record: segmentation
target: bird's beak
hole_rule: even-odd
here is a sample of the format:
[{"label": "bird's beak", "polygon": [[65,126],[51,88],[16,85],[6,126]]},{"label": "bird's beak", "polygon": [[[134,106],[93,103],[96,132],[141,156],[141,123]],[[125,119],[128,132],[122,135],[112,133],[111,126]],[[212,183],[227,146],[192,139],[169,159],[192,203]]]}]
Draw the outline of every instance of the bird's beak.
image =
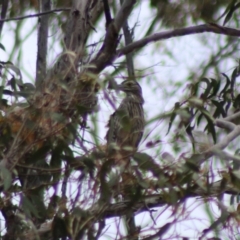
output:
[{"label": "bird's beak", "polygon": [[124,91],[125,88],[124,87],[122,84],[119,84],[116,86],[116,90]]}]

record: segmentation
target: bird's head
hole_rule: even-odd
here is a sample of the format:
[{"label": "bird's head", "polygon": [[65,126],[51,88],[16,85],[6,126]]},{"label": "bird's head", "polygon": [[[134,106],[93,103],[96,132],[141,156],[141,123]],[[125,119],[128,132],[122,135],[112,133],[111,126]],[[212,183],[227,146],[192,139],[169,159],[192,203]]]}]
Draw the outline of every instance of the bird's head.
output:
[{"label": "bird's head", "polygon": [[126,93],[127,94],[131,94],[142,95],[142,91],[141,86],[136,82],[138,81],[130,80],[126,80],[124,81],[119,85],[118,89]]}]

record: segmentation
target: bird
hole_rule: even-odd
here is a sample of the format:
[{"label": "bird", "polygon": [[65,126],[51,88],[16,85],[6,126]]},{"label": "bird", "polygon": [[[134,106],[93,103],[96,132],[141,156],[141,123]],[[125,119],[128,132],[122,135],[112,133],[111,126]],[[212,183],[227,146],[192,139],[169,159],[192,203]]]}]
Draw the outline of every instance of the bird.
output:
[{"label": "bird", "polygon": [[137,151],[138,147],[143,135],[145,123],[144,111],[143,107],[144,101],[142,94],[142,89],[138,82],[134,80],[124,80],[121,84],[117,86],[117,89],[124,92],[126,95],[122,101],[120,105],[116,110],[110,117],[108,124],[108,131],[106,135],[107,145],[107,151],[109,156],[113,158],[128,159]]}]

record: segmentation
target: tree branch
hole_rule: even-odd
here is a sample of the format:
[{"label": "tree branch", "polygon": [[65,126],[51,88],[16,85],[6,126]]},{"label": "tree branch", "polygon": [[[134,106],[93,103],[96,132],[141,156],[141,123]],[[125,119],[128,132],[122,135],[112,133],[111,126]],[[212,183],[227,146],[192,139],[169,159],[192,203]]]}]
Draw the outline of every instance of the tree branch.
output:
[{"label": "tree branch", "polygon": [[[6,16],[8,8],[9,0],[4,0],[6,1],[2,1],[1,17],[1,19],[4,19]],[[0,37],[1,35],[1,34],[3,27],[4,22],[2,21],[0,21]]]},{"label": "tree branch", "polygon": [[125,0],[115,18],[107,28],[107,32],[105,37],[104,42],[101,48],[94,59],[90,62],[89,66],[93,66],[91,70],[92,73],[97,74],[103,70],[106,66],[110,65],[113,61],[113,57],[115,56],[116,50],[118,43],[119,38],[118,40],[120,30],[126,20],[130,14],[136,1],[137,0]]},{"label": "tree branch", "polygon": [[234,123],[227,121],[224,119],[218,119],[215,121],[215,125],[221,128],[223,128],[231,131],[234,130],[234,129],[236,126]]},{"label": "tree branch", "polygon": [[236,120],[240,118],[240,112],[237,112],[233,114],[223,119],[223,120],[227,121],[231,121]]},{"label": "tree branch", "polygon": [[106,27],[108,27],[112,20],[111,13],[108,2],[108,0],[103,0],[104,10],[106,22]]},{"label": "tree branch", "polygon": [[229,144],[231,142],[235,139],[240,135],[240,126],[236,126],[234,130],[227,135],[221,142],[214,145],[205,152],[201,154],[195,154],[192,156],[194,159],[196,164],[199,165],[201,164],[211,157],[217,154],[218,151],[221,150],[225,149]]},{"label": "tree branch", "polygon": [[133,7],[136,2],[136,0],[125,0],[122,5],[121,8],[118,13],[116,17],[115,18],[114,24],[117,32],[119,32],[126,20],[129,16],[133,9]]},{"label": "tree branch", "polygon": [[0,19],[0,23],[3,22],[13,21],[22,20],[28,18],[30,18],[42,16],[48,14],[50,14],[56,12],[69,11],[72,9],[68,8],[60,8],[56,9],[48,11],[35,14],[32,14],[24,16],[17,17],[4,19]]},{"label": "tree branch", "polygon": [[[135,78],[134,67],[133,56],[132,52],[131,52],[126,55],[127,64],[128,76],[133,78]],[[125,40],[125,44],[126,46],[132,43],[133,42],[132,38],[132,34],[129,29],[128,23],[127,19],[123,25],[123,31]]]},{"label": "tree branch", "polygon": [[232,28],[224,27],[221,26],[216,24],[210,23],[208,24],[204,24],[202,25],[183,28],[175,29],[173,30],[156,33],[154,34],[137,41],[133,42],[133,43],[118,50],[115,57],[116,58],[120,57],[120,56],[128,54],[128,53],[143,47],[148,44],[152,42],[158,41],[175,37],[202,33],[206,32],[210,32],[218,34],[236,37],[240,37],[240,30]]},{"label": "tree branch", "polygon": [[[136,225],[135,220],[134,212],[131,210],[131,206],[128,212],[124,217],[123,220],[124,220],[127,232],[127,239],[138,240],[139,238],[139,231]],[[126,56],[127,63],[128,77],[134,79],[135,79],[134,66],[133,59],[133,55],[132,53],[128,53]],[[125,44],[126,46],[132,43],[132,35],[130,32],[128,24],[128,20],[126,19],[122,27],[124,35],[125,40]],[[124,1],[122,0],[120,0],[121,5],[123,5]],[[125,197],[124,195],[124,199],[127,199],[126,195]]]},{"label": "tree branch", "polygon": [[[144,212],[149,212],[149,209],[151,209],[163,206],[167,204],[171,205],[168,198],[166,198],[166,189],[163,194],[156,194],[143,196],[137,201],[133,205],[131,200],[127,200],[120,202],[112,204],[107,204],[103,206],[99,206],[98,204],[94,205],[89,209],[84,211],[88,213],[88,220],[97,222],[102,219],[117,217],[121,217],[125,215],[129,210],[129,204],[131,203],[132,210],[137,214]],[[206,197],[217,196],[222,193],[238,195],[239,193],[239,189],[233,186],[230,182],[226,182],[223,185],[223,180],[221,180],[211,184],[207,187],[203,189],[203,188],[199,187],[192,190],[187,190],[183,193],[183,189],[174,193],[178,196],[178,201],[188,198],[193,197]],[[47,227],[39,226],[41,227],[37,231],[40,235],[50,231],[51,230],[50,226],[46,223],[42,224]],[[170,193],[173,189],[172,188],[168,190]]]},{"label": "tree branch", "polygon": [[[48,39],[49,15],[45,15],[40,17],[39,18],[38,38],[37,43],[38,49],[37,53],[36,72],[36,88],[38,89],[40,88],[42,83],[46,76],[46,63],[47,53]],[[41,0],[40,2],[39,0],[40,8],[40,12],[44,12],[52,10],[51,9],[51,0]]]}]

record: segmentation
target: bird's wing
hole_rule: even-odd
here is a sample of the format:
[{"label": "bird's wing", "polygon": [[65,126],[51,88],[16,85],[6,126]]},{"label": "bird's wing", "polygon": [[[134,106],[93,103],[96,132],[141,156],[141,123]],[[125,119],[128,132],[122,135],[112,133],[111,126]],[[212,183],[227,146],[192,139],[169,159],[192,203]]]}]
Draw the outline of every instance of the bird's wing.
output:
[{"label": "bird's wing", "polygon": [[107,133],[105,138],[106,138],[108,145],[115,142],[115,143],[119,144],[121,143],[121,139],[124,138],[124,120],[125,120],[129,119],[128,112],[125,106],[125,104],[126,103],[122,102],[117,110],[111,115],[107,126],[108,126],[109,129]]}]

